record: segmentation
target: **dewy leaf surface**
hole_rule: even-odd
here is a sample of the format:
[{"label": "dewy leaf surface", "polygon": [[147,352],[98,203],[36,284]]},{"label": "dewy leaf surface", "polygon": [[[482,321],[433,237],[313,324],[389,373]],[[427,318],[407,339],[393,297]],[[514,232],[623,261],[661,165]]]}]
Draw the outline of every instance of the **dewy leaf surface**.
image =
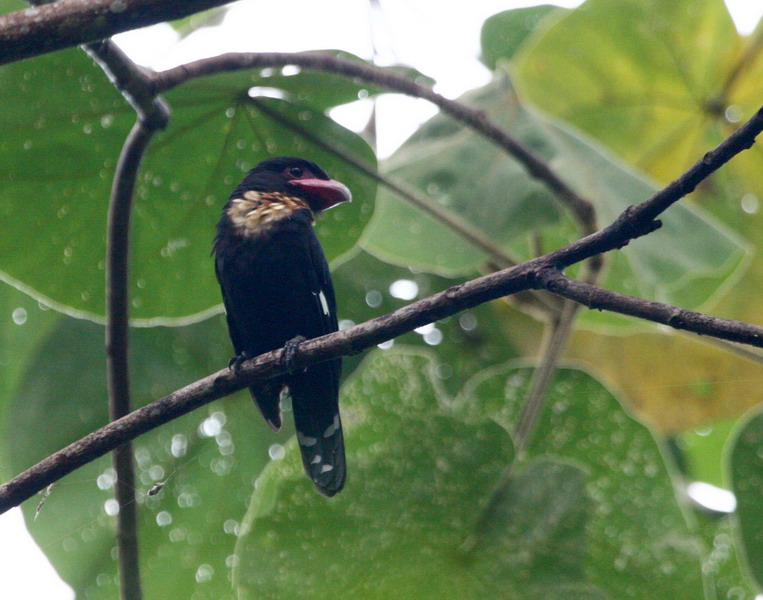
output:
[{"label": "dewy leaf surface", "polygon": [[[587,373],[573,369],[561,369],[556,375],[548,393],[542,414],[528,449],[528,459],[550,458],[564,459],[583,466],[587,472],[586,490],[592,499],[594,507],[587,526],[586,573],[591,583],[606,591],[614,599],[651,600],[664,597],[691,600],[704,597],[701,564],[700,541],[690,529],[675,496],[670,466],[666,464],[659,445],[646,427],[632,419],[608,390]],[[468,382],[460,399],[466,408],[480,416],[488,415],[511,432],[518,418],[520,406],[526,395],[532,370],[509,365],[484,370]],[[556,502],[552,494],[547,502]]]},{"label": "dewy leaf surface", "polygon": [[[337,82],[338,77],[318,74],[284,76],[259,72],[232,73],[190,82],[165,95],[174,110],[170,126],[152,142],[138,177],[132,230],[131,315],[137,324],[182,323],[208,313],[221,303],[209,254],[219,213],[231,190],[254,164],[271,155],[301,155],[311,158],[352,189],[356,201],[326,214],[317,227],[329,259],[334,259],[352,248],[372,212],[375,183],[353,169],[334,150],[346,153],[374,166],[374,153],[360,137],[336,124],[322,112],[335,102],[353,101],[364,87],[351,81]],[[111,181],[124,138],[133,122],[132,112],[97,67],[80,50],[71,50],[9,65],[0,70],[0,99],[5,111],[0,127],[0,150],[5,158],[0,166],[0,217],[5,225],[0,243],[0,277],[68,314],[100,320],[104,309],[105,225]],[[280,98],[257,96],[277,86]],[[323,92],[308,92],[313,85]]]},{"label": "dewy leaf surface", "polygon": [[[269,449],[284,443],[290,433],[273,434],[264,423],[247,392],[212,404],[139,437],[134,443],[142,583],[147,597],[207,600],[233,600],[229,574],[236,536],[256,479],[269,459]],[[8,471],[15,474],[108,422],[103,326],[46,312],[60,321],[37,347],[6,409],[0,455],[9,457]],[[61,576],[75,590],[77,597],[92,600],[113,600],[119,597],[115,547],[114,476],[110,456],[104,456],[61,479],[52,489],[35,521],[35,509],[42,496],[33,497],[22,505],[30,533]],[[220,368],[231,354],[223,317],[184,327],[134,329],[131,335],[131,363],[133,406],[140,406]],[[157,483],[162,487],[155,495],[147,494]]]},{"label": "dewy leaf surface", "polygon": [[[481,137],[439,114],[422,126],[388,161],[389,174],[430,195],[430,201],[447,210],[453,219],[467,223],[519,259],[530,259],[531,236],[540,235],[546,252],[569,242],[580,235],[542,182],[528,176],[523,167]],[[606,288],[686,307],[696,307],[707,301],[721,283],[741,265],[746,250],[740,238],[702,210],[679,203],[665,214],[661,230],[634,242],[621,251],[610,253],[608,270],[602,284]],[[499,72],[493,82],[466,95],[462,100],[482,111],[540,155],[574,189],[594,203],[600,225],[612,222],[627,206],[644,201],[656,191],[656,186],[597,143],[524,105],[514,91],[507,76]],[[479,250],[442,223],[381,188],[375,216],[361,241],[367,250],[385,260],[443,274],[465,273],[486,259]],[[607,314],[586,317],[596,323],[623,323],[623,319]]]}]

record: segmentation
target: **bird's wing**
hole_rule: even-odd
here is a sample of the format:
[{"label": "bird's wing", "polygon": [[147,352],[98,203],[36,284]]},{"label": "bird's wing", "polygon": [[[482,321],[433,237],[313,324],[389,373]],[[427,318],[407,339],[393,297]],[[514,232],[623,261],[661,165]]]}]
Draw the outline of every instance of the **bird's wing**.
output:
[{"label": "bird's wing", "polygon": [[229,332],[234,348],[236,355],[240,355],[244,350],[241,335],[237,324],[234,318],[234,309],[228,290],[230,287],[227,278],[224,257],[216,256],[215,261],[215,273],[222,292],[223,300]]}]

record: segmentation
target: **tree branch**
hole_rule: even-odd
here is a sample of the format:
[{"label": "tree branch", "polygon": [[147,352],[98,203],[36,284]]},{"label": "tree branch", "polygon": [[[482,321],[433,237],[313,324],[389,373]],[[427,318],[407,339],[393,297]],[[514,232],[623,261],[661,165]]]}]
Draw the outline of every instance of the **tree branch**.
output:
[{"label": "tree branch", "polygon": [[496,125],[482,112],[445,97],[411,79],[366,63],[348,59],[321,52],[301,52],[297,53],[229,53],[192,62],[154,74],[152,78],[158,92],[167,91],[193,78],[235,70],[292,65],[315,70],[335,73],[362,80],[407,95],[428,100],[450,116],[470,127],[506,151],[523,164],[532,176],[544,182],[569,211],[578,223],[584,235],[591,233],[596,229],[594,206],[574,191],[539,157],[521,142]]},{"label": "tree branch", "polygon": [[[146,127],[139,118],[125,142],[116,170],[109,207],[107,237],[106,284],[107,311],[106,328],[107,377],[108,381],[110,419],[114,421],[130,413],[130,395],[128,354],[129,326],[129,234],[135,182],[142,157],[156,129]],[[141,600],[142,593],[138,554],[137,517],[135,498],[135,481],[132,446],[129,442],[114,448],[113,463],[116,474],[115,495],[119,508],[117,519],[117,545],[118,549],[121,597],[125,600]],[[154,118],[153,125],[165,126],[166,121]]]},{"label": "tree branch", "polygon": [[558,271],[549,269],[544,271],[540,276],[542,282],[541,287],[554,294],[567,298],[596,310],[606,310],[670,326],[675,329],[688,331],[701,335],[705,335],[728,341],[741,343],[763,348],[763,327],[712,316],[662,303],[643,299],[602,289],[586,283],[572,279]]},{"label": "tree branch", "polygon": [[0,65],[58,50],[107,38],[121,32],[180,18],[214,7],[229,3],[233,0],[184,0],[180,2],[168,2],[164,0],[60,0],[53,3],[0,15]]}]

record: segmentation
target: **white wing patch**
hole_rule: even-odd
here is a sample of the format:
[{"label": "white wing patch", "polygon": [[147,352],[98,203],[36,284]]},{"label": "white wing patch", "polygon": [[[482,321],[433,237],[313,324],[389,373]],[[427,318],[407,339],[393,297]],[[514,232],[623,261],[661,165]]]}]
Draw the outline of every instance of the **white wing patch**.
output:
[{"label": "white wing patch", "polygon": [[319,291],[318,295],[324,315],[329,316],[330,312],[326,297],[324,293],[321,289],[321,291]]}]

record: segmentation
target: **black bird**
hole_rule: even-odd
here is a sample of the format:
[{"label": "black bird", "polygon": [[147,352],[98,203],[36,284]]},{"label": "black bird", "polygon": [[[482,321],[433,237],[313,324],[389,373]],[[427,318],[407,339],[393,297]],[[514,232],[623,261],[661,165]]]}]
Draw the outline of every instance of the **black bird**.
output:
[{"label": "black bird", "polygon": [[[230,363],[234,367],[243,360],[284,346],[293,351],[299,341],[337,331],[336,301],[327,261],[313,227],[315,215],[335,205],[352,199],[347,187],[331,178],[315,163],[300,158],[280,157],[265,160],[252,169],[232,193],[223,209],[213,247],[216,275],[221,287],[230,335],[236,354]],[[297,435],[305,471],[321,494],[332,496],[342,489],[346,475],[343,435],[338,406],[338,394],[341,360],[336,358],[249,388],[262,414],[276,432],[281,426],[280,395],[285,387],[291,397]]]}]

